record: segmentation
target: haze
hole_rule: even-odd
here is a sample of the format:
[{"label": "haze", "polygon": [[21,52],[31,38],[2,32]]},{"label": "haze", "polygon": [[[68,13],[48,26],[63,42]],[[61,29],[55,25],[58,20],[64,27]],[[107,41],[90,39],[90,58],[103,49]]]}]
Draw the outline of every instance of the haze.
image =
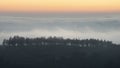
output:
[{"label": "haze", "polygon": [[9,38],[11,36],[17,35],[25,37],[39,37],[43,36],[47,37],[50,36],[54,36],[68,38],[75,38],[82,39],[91,38],[107,40],[113,41],[115,43],[120,43],[120,26],[120,13],[116,13],[118,14],[67,14],[69,15],[61,14],[56,14],[58,15],[53,14],[49,15],[37,14],[38,15],[34,14],[1,14],[0,17],[0,38],[1,42],[4,38]]}]

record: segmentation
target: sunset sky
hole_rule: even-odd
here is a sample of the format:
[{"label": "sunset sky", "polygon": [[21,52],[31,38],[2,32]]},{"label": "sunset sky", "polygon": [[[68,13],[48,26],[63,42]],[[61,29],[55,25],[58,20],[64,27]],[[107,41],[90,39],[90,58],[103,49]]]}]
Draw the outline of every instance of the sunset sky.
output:
[{"label": "sunset sky", "polygon": [[119,12],[120,10],[120,0],[0,0],[0,12]]},{"label": "sunset sky", "polygon": [[11,37],[17,35],[27,37],[39,37],[44,36],[46,37],[51,36],[55,36],[67,38],[79,38],[83,39],[88,38],[103,39],[112,41],[115,43],[120,43],[120,19],[120,0],[0,0],[0,44],[1,44],[3,39]]}]

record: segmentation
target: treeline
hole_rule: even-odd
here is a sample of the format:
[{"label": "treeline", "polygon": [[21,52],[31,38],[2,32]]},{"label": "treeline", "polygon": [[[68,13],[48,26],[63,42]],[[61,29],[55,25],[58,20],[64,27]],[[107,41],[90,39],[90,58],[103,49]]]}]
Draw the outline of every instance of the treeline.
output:
[{"label": "treeline", "polygon": [[58,45],[71,46],[86,47],[116,47],[117,45],[118,44],[114,44],[110,41],[95,39],[86,39],[82,40],[78,39],[71,39],[69,38],[65,39],[61,37],[51,37],[45,38],[47,37],[33,38],[28,38],[17,36],[13,36],[15,37],[11,37],[8,39],[4,39],[3,42],[3,46],[12,47],[17,47],[32,46],[57,46]]},{"label": "treeline", "polygon": [[100,40],[96,39],[86,39],[82,40],[78,39],[65,39],[61,37],[51,37],[45,38],[47,37],[33,38],[28,38],[17,36],[13,36],[15,37],[11,37],[8,39],[4,39],[3,44],[5,46],[0,46],[0,68],[120,68],[120,46],[112,43],[111,41]]}]

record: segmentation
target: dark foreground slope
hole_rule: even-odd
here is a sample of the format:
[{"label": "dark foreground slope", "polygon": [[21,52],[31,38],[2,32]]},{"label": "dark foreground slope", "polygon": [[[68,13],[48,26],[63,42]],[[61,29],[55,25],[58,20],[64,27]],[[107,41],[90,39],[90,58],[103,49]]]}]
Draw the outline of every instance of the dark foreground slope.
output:
[{"label": "dark foreground slope", "polygon": [[34,47],[27,46],[25,47],[7,47],[1,46],[0,49],[0,68],[120,68],[120,47],[112,48],[89,48],[70,46],[50,46]]}]

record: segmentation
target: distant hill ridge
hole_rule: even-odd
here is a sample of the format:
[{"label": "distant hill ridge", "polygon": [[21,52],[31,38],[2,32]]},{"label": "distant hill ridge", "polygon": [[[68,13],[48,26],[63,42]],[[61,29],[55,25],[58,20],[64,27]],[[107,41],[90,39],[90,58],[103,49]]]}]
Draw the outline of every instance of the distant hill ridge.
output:
[{"label": "distant hill ridge", "polygon": [[13,36],[15,37],[11,37],[8,39],[4,39],[3,42],[2,46],[3,44],[3,46],[12,47],[19,47],[23,46],[21,47],[26,46],[56,46],[60,45],[63,46],[61,45],[66,46],[71,46],[86,47],[117,47],[117,44],[113,44],[112,41],[101,40],[97,39],[82,39],[84,40],[76,39],[71,39],[69,38],[65,39],[62,37],[55,37],[57,36],[51,37],[52,36],[45,38],[47,37],[42,37],[32,38],[28,38],[17,36]]}]

